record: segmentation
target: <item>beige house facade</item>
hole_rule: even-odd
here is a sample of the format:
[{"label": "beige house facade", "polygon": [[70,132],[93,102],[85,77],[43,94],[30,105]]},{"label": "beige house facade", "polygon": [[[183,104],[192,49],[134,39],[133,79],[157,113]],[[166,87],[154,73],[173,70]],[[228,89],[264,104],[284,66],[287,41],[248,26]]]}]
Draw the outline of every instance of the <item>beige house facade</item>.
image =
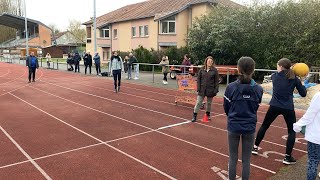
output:
[{"label": "beige house facade", "polygon": [[[112,51],[120,51],[129,52],[138,47],[141,46],[148,49],[163,50],[169,47],[186,47],[188,30],[192,25],[196,18],[207,14],[214,9],[216,5],[221,4],[225,6],[240,7],[240,5],[228,0],[214,1],[216,0],[181,0],[177,1],[169,0],[149,0],[147,1],[130,5],[124,7],[106,14],[97,18],[97,27],[96,31],[97,39],[97,50],[103,60],[108,60],[111,56]],[[86,47],[87,51],[94,52],[94,42],[93,21],[91,20],[82,24],[86,25],[87,38]]]}]

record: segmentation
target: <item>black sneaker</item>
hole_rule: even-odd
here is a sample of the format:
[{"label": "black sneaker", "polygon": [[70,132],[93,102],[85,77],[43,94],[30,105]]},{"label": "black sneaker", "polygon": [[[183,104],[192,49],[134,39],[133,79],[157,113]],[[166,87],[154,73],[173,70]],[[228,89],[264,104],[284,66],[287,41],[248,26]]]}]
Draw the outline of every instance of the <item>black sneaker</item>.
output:
[{"label": "black sneaker", "polygon": [[286,155],[283,161],[283,164],[290,165],[297,163],[296,162],[296,160],[291,156]]},{"label": "black sneaker", "polygon": [[252,154],[254,155],[258,155],[258,148],[256,147],[257,148],[253,147],[252,150]]}]

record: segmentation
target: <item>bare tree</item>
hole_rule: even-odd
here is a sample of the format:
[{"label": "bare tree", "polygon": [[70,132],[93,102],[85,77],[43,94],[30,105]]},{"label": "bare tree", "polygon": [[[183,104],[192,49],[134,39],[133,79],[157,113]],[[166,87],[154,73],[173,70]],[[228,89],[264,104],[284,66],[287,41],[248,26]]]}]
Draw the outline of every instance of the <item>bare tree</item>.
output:
[{"label": "bare tree", "polygon": [[81,22],[76,20],[72,20],[68,22],[70,23],[69,24],[68,31],[69,31],[73,34],[80,40],[84,42],[86,37],[86,33],[85,29],[81,27]]}]

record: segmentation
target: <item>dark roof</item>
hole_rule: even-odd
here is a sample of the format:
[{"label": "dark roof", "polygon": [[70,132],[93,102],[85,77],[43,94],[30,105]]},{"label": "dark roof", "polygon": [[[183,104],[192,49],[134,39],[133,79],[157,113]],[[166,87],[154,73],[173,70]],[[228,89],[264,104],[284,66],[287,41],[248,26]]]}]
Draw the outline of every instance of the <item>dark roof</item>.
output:
[{"label": "dark roof", "polygon": [[[99,28],[111,23],[127,21],[137,19],[147,18],[154,17],[154,20],[160,20],[167,17],[178,13],[182,11],[192,5],[203,3],[222,4],[220,5],[231,7],[242,7],[242,6],[229,0],[150,0],[142,2],[125,6],[114,11],[108,13],[97,18],[97,27]],[[84,25],[89,25],[93,23],[93,19],[84,23]]]},{"label": "dark roof", "polygon": [[[2,25],[10,27],[17,29],[20,29],[25,27],[25,18],[21,16],[19,16],[7,13],[4,13],[0,15],[0,25]],[[39,24],[42,25],[51,30],[51,28],[50,28],[44,24],[39,21],[38,21],[31,19],[27,18],[28,27],[29,26],[31,26]]]}]

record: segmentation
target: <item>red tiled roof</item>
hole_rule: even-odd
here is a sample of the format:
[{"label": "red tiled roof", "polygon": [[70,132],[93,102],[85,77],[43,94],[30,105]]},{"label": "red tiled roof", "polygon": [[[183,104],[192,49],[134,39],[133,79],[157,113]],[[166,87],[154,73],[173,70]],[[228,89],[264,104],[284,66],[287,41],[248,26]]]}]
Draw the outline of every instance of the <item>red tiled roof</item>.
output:
[{"label": "red tiled roof", "polygon": [[[97,18],[97,28],[111,23],[120,22],[131,20],[151,17],[155,17],[155,21],[161,18],[177,12],[181,11],[191,5],[203,3],[216,3],[220,4],[224,6],[237,7],[242,7],[242,6],[229,0],[149,0],[142,2],[125,6],[114,11],[108,13]],[[93,19],[84,23],[84,25],[88,25],[93,23]]]}]

